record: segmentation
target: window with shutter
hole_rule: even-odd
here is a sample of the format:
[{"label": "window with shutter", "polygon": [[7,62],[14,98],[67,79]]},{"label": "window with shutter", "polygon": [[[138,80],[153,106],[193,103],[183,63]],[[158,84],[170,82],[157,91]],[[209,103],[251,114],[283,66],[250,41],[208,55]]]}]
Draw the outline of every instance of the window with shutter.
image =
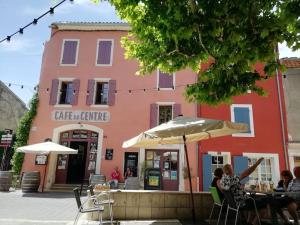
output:
[{"label": "window with shutter", "polygon": [[241,123],[245,123],[248,125],[249,129],[247,132],[243,133],[234,134],[231,136],[238,137],[254,137],[254,127],[253,118],[252,105],[248,104],[234,104],[232,105],[231,106],[231,121]]},{"label": "window with shutter", "polygon": [[109,39],[99,39],[98,42],[97,46],[97,50],[96,65],[99,66],[110,66],[112,65],[113,51],[113,40]]},{"label": "window with shutter", "polygon": [[108,82],[96,82],[96,89],[95,96],[95,100],[94,104],[97,105],[107,105],[108,103],[108,93],[109,87]]},{"label": "window with shutter", "polygon": [[62,81],[60,85],[60,91],[59,100],[59,104],[71,104],[72,102],[71,103],[73,96],[73,82],[66,81]]},{"label": "window with shutter", "polygon": [[159,125],[163,123],[167,122],[172,119],[172,105],[159,105],[159,119],[158,117],[159,121],[158,120],[159,124]]},{"label": "window with shutter", "polygon": [[62,48],[61,59],[61,65],[71,65],[73,66],[77,64],[78,51],[79,41],[78,39],[65,39],[63,42]]},{"label": "window with shutter", "polygon": [[172,89],[173,90],[175,86],[175,74],[170,74],[162,72],[159,69],[158,71],[158,88],[162,89],[166,89],[168,90]]}]

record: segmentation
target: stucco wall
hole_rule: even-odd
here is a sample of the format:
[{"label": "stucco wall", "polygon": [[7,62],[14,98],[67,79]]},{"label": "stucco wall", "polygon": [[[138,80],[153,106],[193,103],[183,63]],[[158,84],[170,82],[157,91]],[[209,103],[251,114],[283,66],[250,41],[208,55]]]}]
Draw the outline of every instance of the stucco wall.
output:
[{"label": "stucco wall", "polygon": [[25,105],[10,89],[6,87],[4,83],[0,81],[0,130],[8,129],[12,129],[15,133],[19,121],[22,116],[23,116],[27,109]]}]

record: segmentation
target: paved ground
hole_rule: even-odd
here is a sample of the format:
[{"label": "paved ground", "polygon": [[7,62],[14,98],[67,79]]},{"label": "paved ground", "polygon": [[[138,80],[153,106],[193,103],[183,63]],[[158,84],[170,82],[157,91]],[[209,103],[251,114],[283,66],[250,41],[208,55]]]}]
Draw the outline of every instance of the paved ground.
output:
[{"label": "paved ground", "polygon": [[[72,225],[77,212],[77,208],[73,193],[23,193],[19,190],[15,191],[7,192],[0,192],[0,225],[68,225]],[[192,225],[191,221],[166,220],[162,221],[118,221],[118,225]],[[78,224],[79,225],[87,224],[83,217]],[[99,224],[96,222],[89,222],[88,225],[94,225]]]}]

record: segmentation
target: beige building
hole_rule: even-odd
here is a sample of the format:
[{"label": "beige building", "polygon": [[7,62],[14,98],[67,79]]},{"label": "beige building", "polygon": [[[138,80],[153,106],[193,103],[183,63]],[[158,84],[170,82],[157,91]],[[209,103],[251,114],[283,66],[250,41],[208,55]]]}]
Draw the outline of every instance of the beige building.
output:
[{"label": "beige building", "polygon": [[11,129],[15,133],[19,121],[24,114],[27,110],[25,103],[17,96],[1,81],[0,82],[0,131],[4,130],[5,129]]},{"label": "beige building", "polygon": [[286,66],[287,70],[283,74],[284,80],[283,78],[283,83],[285,95],[286,110],[289,140],[288,147],[290,166],[291,171],[295,166],[300,166],[300,106],[300,90],[299,92],[300,84],[300,58],[292,57],[294,58],[285,58],[281,59],[282,64]]}]

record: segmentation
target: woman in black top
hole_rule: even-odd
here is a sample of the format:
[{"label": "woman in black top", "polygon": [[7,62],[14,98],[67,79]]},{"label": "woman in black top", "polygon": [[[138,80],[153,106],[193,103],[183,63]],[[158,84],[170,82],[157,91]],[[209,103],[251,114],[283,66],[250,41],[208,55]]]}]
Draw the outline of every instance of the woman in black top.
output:
[{"label": "woman in black top", "polygon": [[281,180],[279,181],[276,189],[278,190],[287,191],[288,186],[291,181],[293,180],[293,176],[291,172],[288,170],[283,170],[281,173]]},{"label": "woman in black top", "polygon": [[224,197],[223,193],[221,189],[220,183],[221,177],[222,179],[223,172],[222,168],[217,168],[214,172],[214,176],[215,176],[211,184],[212,187],[216,187],[217,191],[221,201],[225,198]]}]

